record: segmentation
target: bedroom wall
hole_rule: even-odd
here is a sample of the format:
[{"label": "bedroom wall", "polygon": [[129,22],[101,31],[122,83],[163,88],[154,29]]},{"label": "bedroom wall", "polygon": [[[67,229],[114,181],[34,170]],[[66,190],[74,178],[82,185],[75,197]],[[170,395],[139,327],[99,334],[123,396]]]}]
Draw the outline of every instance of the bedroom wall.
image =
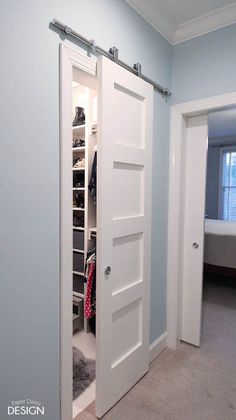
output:
[{"label": "bedroom wall", "polygon": [[[121,59],[131,64],[138,61],[142,63],[144,73],[164,86],[170,86],[171,46],[122,0],[43,0],[36,2],[29,0],[2,0],[0,17],[1,29],[1,65],[0,69],[1,91],[0,115],[1,119],[0,185],[1,191],[0,222],[1,239],[0,264],[1,291],[0,296],[0,327],[1,331],[0,374],[1,385],[0,400],[0,419],[6,419],[9,400],[31,399],[42,401],[46,408],[45,420],[59,420],[59,402],[60,394],[59,369],[59,166],[59,44],[64,38],[49,28],[49,22],[55,17],[89,38],[93,38],[106,49],[114,45],[118,46]],[[159,337],[166,329],[166,262],[169,132],[169,102],[155,92],[154,99],[153,195],[151,307],[150,343]]]}]

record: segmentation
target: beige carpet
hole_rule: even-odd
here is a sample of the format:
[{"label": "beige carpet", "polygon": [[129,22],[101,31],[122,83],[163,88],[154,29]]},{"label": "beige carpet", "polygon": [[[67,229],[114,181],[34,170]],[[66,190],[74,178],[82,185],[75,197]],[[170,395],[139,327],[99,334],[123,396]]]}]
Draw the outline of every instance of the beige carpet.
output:
[{"label": "beige carpet", "polygon": [[[204,289],[202,345],[199,349],[184,343],[179,344],[177,351],[166,350],[151,364],[149,373],[123,398],[104,416],[104,420],[236,420],[236,289],[208,284]],[[94,412],[94,405],[92,404],[82,413],[75,420],[90,420],[95,419]]]}]

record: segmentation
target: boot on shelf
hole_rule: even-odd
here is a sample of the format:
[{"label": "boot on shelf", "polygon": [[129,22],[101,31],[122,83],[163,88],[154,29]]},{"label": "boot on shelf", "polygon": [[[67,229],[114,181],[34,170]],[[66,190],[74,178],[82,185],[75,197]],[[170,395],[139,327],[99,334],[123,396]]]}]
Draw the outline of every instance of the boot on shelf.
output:
[{"label": "boot on shelf", "polygon": [[85,124],[85,119],[84,108],[80,107],[75,107],[75,115],[73,123],[73,126],[79,126]]}]

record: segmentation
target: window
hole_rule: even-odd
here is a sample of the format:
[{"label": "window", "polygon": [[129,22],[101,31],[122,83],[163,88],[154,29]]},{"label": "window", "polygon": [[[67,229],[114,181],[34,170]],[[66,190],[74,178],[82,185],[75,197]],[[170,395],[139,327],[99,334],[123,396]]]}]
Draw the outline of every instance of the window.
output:
[{"label": "window", "polygon": [[222,149],[221,176],[220,194],[220,198],[221,218],[224,220],[232,220],[236,221],[236,147],[232,148]]}]

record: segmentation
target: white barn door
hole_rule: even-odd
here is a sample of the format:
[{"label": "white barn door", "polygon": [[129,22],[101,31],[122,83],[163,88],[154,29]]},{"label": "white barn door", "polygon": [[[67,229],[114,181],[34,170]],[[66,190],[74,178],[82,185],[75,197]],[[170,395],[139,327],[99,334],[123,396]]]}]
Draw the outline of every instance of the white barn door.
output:
[{"label": "white barn door", "polygon": [[199,346],[201,341],[202,292],[203,272],[204,232],[205,210],[206,169],[207,161],[208,133],[208,125],[207,114],[201,116],[189,117],[187,120],[186,135],[185,164],[184,189],[183,218],[183,250],[182,273],[182,302],[180,339],[194,345]]},{"label": "white barn door", "polygon": [[149,370],[149,333],[150,255],[151,187],[152,137],[153,115],[153,88],[142,80],[104,57],[99,57],[98,62],[98,190],[97,197],[97,304],[96,399],[96,415],[100,418]]}]

